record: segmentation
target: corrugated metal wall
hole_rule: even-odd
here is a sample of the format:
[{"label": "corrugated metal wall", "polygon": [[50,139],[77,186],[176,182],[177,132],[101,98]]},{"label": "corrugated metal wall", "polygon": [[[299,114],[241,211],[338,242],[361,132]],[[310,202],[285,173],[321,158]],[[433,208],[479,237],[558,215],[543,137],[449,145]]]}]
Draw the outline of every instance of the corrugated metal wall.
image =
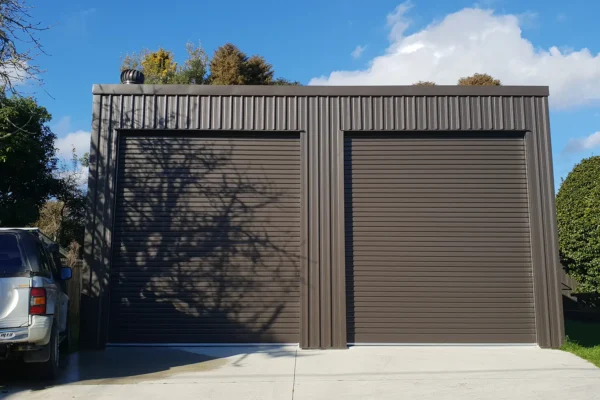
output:
[{"label": "corrugated metal wall", "polygon": [[344,251],[343,147],[344,132],[367,131],[527,131],[528,176],[531,195],[532,244],[536,291],[536,319],[539,345],[559,347],[563,336],[562,318],[557,277],[558,258],[554,210],[554,193],[550,149],[547,88],[505,87],[238,87],[164,85],[94,85],[92,140],[90,157],[89,202],[90,213],[86,229],[85,260],[92,267],[87,291],[90,307],[99,306],[101,319],[87,328],[97,346],[106,340],[107,304],[106,287],[109,281],[115,180],[115,157],[118,129],[153,129],[235,131],[301,131],[304,179],[303,188],[304,231],[311,233],[303,238],[305,262],[302,293],[301,346],[305,348],[346,347],[346,330]]}]

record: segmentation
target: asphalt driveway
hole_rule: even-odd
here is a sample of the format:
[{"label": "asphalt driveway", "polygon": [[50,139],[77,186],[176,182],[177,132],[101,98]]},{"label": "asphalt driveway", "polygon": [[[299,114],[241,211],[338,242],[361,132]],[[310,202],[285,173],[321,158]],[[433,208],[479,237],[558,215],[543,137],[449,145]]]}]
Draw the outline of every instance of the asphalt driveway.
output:
[{"label": "asphalt driveway", "polygon": [[278,399],[314,400],[361,399],[396,399],[400,398],[425,400],[462,399],[562,399],[600,399],[600,369],[569,353],[532,347],[503,346],[493,347],[459,346],[442,346],[354,347],[347,350],[307,351],[291,346],[270,347],[110,348],[103,352],[85,352],[72,357],[60,380],[55,383],[41,383],[26,378],[28,372],[3,369],[0,379],[0,399],[31,400],[95,399],[110,400],[160,399],[174,400],[201,399],[205,400]]}]

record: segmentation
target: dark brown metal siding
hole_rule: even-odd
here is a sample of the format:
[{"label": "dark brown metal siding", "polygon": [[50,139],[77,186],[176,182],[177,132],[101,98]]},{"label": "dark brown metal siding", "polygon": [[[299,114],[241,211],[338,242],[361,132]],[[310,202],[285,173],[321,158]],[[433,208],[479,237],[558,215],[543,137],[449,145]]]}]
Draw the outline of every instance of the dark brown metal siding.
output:
[{"label": "dark brown metal siding", "polygon": [[349,342],[535,343],[536,339],[524,135],[516,133],[482,133],[477,134],[431,133],[372,135],[349,135],[345,141],[345,175],[347,314]]},{"label": "dark brown metal siding", "polygon": [[111,263],[117,162],[116,151],[119,136],[133,130],[161,130],[174,134],[183,130],[212,132],[216,136],[234,132],[300,132],[302,166],[301,249],[301,304],[300,345],[304,348],[346,348],[344,200],[344,135],[354,132],[404,131],[452,132],[513,131],[526,132],[527,179],[529,186],[532,261],[535,285],[537,343],[543,347],[560,347],[564,335],[558,275],[559,269],[548,111],[548,87],[534,87],[399,86],[391,87],[235,86],[192,85],[94,85],[88,204],[84,250],[85,265],[90,273],[84,274],[82,335],[92,347],[102,347],[107,340]]},{"label": "dark brown metal siding", "polygon": [[208,342],[299,342],[300,238],[300,144],[298,134],[194,135],[142,134],[123,135],[120,140],[111,279],[109,342]]}]

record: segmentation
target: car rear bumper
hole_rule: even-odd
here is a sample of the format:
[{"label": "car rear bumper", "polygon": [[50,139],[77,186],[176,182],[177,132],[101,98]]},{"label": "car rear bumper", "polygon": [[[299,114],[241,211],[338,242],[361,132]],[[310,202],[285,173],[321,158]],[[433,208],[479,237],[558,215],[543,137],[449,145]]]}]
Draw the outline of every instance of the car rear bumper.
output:
[{"label": "car rear bumper", "polygon": [[31,317],[33,322],[28,327],[18,328],[10,328],[0,329],[0,346],[4,345],[22,343],[28,343],[45,346],[50,340],[52,330],[53,316],[40,316],[36,315]]}]

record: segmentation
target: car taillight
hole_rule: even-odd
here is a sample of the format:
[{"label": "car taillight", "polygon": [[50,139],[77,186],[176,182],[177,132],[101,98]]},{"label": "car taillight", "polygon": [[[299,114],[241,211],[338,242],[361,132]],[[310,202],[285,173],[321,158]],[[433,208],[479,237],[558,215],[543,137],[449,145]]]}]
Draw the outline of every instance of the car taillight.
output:
[{"label": "car taillight", "polygon": [[30,315],[41,315],[46,314],[46,289],[42,288],[31,288],[30,297]]}]

